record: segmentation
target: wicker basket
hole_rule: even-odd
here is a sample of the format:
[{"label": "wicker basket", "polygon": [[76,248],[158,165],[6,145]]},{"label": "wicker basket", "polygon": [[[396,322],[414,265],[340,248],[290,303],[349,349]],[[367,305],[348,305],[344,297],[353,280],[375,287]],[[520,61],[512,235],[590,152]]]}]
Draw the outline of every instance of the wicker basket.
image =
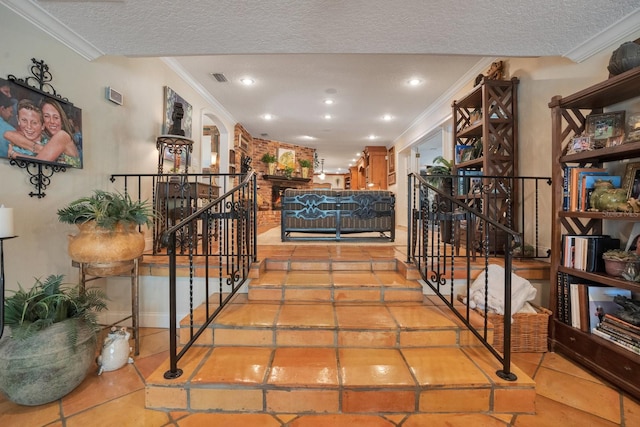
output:
[{"label": "wicker basket", "polygon": [[[536,314],[532,313],[517,313],[512,316],[514,320],[511,325],[511,352],[546,352],[548,349],[548,321],[552,312],[545,308],[529,303],[537,312]],[[493,325],[493,346],[498,352],[503,352],[504,346],[504,316],[493,313],[488,313],[488,319]]]}]

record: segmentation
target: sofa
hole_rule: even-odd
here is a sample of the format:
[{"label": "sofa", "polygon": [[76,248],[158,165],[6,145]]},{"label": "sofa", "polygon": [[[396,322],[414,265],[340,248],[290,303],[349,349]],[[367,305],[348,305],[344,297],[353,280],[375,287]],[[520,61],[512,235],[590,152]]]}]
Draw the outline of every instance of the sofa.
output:
[{"label": "sofa", "polygon": [[[391,191],[368,190],[336,190],[324,189],[316,190],[286,189],[282,197],[281,226],[281,238],[282,242],[297,240],[326,240],[339,241],[349,239],[353,240],[380,239],[393,242],[395,238],[395,196]],[[371,232],[379,234],[377,236],[363,235]]]}]

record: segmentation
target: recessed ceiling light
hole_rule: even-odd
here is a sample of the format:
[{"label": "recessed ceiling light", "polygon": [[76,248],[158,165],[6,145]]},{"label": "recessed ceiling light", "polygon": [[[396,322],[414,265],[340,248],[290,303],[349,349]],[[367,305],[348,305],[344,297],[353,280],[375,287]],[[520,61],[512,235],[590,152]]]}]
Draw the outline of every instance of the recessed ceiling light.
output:
[{"label": "recessed ceiling light", "polygon": [[350,160],[353,162],[356,162],[357,160],[355,158]]},{"label": "recessed ceiling light", "polygon": [[251,78],[245,77],[246,78],[241,78],[240,81],[243,85],[253,85],[255,82],[255,80]]},{"label": "recessed ceiling light", "polygon": [[376,136],[372,134],[367,137],[369,138],[367,139],[372,140],[376,138]]},{"label": "recessed ceiling light", "polygon": [[357,152],[355,153],[356,157],[361,156],[361,152]]},{"label": "recessed ceiling light", "polygon": [[261,117],[263,117],[263,119],[267,120],[271,120],[273,119],[273,115],[269,114],[265,114]]},{"label": "recessed ceiling light", "polygon": [[409,80],[408,79],[408,84],[412,86],[416,86],[421,84],[422,82],[422,80],[418,78],[413,78]]},{"label": "recessed ceiling light", "polygon": [[384,119],[382,120],[388,121],[392,120],[392,116],[389,114],[385,114],[382,118]]},{"label": "recessed ceiling light", "polygon": [[330,119],[333,117],[329,114],[325,114],[324,117],[326,119]]},{"label": "recessed ceiling light", "polygon": [[332,105],[334,102],[334,100],[332,99],[325,99],[324,102],[326,105]]},{"label": "recessed ceiling light", "polygon": [[299,138],[306,140],[315,140],[316,138],[312,136],[307,135],[303,135]]},{"label": "recessed ceiling light", "polygon": [[351,167],[354,165],[351,163],[349,163],[348,166]]}]

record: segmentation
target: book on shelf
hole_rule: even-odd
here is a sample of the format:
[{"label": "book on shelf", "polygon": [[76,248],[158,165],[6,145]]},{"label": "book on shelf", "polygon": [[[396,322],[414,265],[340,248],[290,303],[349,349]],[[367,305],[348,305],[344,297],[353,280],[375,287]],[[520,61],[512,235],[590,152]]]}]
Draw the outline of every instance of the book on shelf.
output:
[{"label": "book on shelf", "polygon": [[616,316],[614,315],[622,308],[612,300],[616,297],[614,296],[621,295],[631,299],[631,292],[630,290],[606,286],[588,286],[589,313],[590,330],[595,329],[604,319],[607,314]]},{"label": "book on shelf", "polygon": [[603,321],[610,324],[614,324],[619,327],[637,335],[640,336],[640,326],[632,324],[622,319],[618,316],[611,314],[605,314]]},{"label": "book on shelf", "polygon": [[633,352],[640,355],[640,346],[633,345],[628,343],[601,330],[597,328],[593,328],[591,332],[595,335],[600,337],[620,347]]},{"label": "book on shelf", "polygon": [[611,335],[631,344],[635,345],[640,346],[640,335],[626,330],[617,326],[616,324],[609,322],[605,320],[599,324],[597,328]]},{"label": "book on shelf", "polygon": [[580,211],[588,211],[590,207],[590,199],[591,195],[595,189],[595,185],[598,180],[611,181],[615,187],[617,181],[620,186],[621,178],[618,176],[613,176],[609,175],[605,172],[596,172],[590,173],[589,172],[580,174],[579,180],[578,209]]},{"label": "book on shelf", "polygon": [[574,235],[564,234],[562,238],[563,251],[562,252],[561,263],[563,266],[589,272],[604,272],[604,261],[601,254],[610,249],[616,249],[620,248],[620,239],[615,239],[608,235]]},{"label": "book on shelf", "polygon": [[595,168],[589,167],[585,168],[579,167],[575,167],[570,170],[569,185],[569,211],[578,211],[579,182],[579,178],[581,173],[587,173],[606,172],[605,168]]}]

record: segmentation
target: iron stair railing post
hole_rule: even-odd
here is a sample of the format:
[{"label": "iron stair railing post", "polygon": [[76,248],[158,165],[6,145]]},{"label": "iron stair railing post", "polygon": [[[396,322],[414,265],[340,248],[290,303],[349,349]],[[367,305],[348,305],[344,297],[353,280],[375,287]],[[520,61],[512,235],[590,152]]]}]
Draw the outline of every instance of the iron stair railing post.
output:
[{"label": "iron stair railing post", "polygon": [[165,379],[174,379],[182,376],[182,370],[177,367],[178,358],[177,351],[177,301],[176,278],[176,258],[175,254],[176,240],[176,232],[172,232],[169,236],[167,244],[167,251],[169,254],[169,330],[170,334],[169,338],[170,366],[169,370],[164,373]]}]

